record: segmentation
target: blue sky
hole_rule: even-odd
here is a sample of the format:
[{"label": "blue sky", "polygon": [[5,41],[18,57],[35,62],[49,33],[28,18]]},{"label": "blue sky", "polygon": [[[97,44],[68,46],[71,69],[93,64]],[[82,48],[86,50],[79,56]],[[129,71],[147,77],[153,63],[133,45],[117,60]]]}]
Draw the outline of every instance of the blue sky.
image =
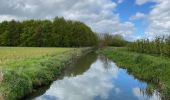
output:
[{"label": "blue sky", "polygon": [[5,20],[10,20],[14,19],[20,21],[30,19],[48,19],[52,20],[55,16],[63,17],[66,19],[76,20],[81,21],[88,25],[95,32],[104,34],[105,33],[115,34],[119,34],[123,36],[125,39],[130,40],[135,40],[139,38],[152,38],[156,36],[160,36],[162,35],[166,36],[170,35],[170,0],[68,0],[14,0],[0,0],[0,22],[4,21]]},{"label": "blue sky", "polygon": [[137,5],[135,4],[135,0],[124,0],[124,2],[123,2],[117,6],[116,11],[118,13],[119,13],[121,21],[125,21],[129,20],[130,17],[134,15],[138,12],[145,13],[143,14],[148,14],[152,8],[153,5],[154,7],[155,3],[150,2],[142,5]]},{"label": "blue sky", "polygon": [[[118,5],[115,12],[119,14],[120,21],[123,22],[127,21],[131,21],[130,19],[132,16],[139,12],[144,14],[147,15],[149,14],[152,9],[153,6],[157,4],[154,2],[149,2],[142,5],[138,5],[136,4],[136,0],[125,0],[120,4]],[[134,20],[132,21],[134,24],[136,29],[134,33],[134,34],[139,36],[144,37],[145,30],[147,27],[147,22],[144,20],[138,19],[140,20]],[[112,0],[114,1],[116,0]]]}]

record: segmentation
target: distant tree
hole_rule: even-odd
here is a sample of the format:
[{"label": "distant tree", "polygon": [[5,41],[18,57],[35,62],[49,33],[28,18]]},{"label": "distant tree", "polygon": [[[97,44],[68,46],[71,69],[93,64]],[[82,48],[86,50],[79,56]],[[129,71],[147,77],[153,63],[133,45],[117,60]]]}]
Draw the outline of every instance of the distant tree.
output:
[{"label": "distant tree", "polygon": [[125,46],[126,42],[122,36],[118,34],[114,35],[106,33],[104,34],[102,34],[98,37],[100,37],[99,47],[111,46],[120,47]]},{"label": "distant tree", "polygon": [[8,40],[7,33],[8,27],[8,23],[9,22],[5,21],[1,23],[0,26],[0,45],[3,46],[7,46],[8,44],[7,45]]},{"label": "distant tree", "polygon": [[118,34],[114,35],[112,35],[111,44],[109,45],[119,47],[125,46],[126,42],[122,36]]},{"label": "distant tree", "polygon": [[20,43],[20,39],[21,29],[20,22],[15,22],[17,21],[13,20],[9,22],[8,25],[6,32],[7,40],[7,46],[15,46],[19,44]]}]

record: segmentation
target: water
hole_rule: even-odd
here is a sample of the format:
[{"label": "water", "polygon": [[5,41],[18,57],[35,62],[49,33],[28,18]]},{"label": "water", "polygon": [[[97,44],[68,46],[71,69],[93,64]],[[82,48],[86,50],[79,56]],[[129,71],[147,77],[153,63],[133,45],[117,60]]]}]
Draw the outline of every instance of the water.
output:
[{"label": "water", "polygon": [[74,67],[70,67],[61,78],[53,82],[49,88],[42,94],[40,96],[34,97],[34,100],[161,100],[159,93],[155,91],[151,94],[147,94],[146,90],[147,86],[147,83],[146,83],[134,78],[133,76],[128,74],[126,70],[120,68],[113,62],[109,60],[103,56],[98,56],[94,54],[90,54],[80,59],[81,60],[77,63],[76,63]]}]

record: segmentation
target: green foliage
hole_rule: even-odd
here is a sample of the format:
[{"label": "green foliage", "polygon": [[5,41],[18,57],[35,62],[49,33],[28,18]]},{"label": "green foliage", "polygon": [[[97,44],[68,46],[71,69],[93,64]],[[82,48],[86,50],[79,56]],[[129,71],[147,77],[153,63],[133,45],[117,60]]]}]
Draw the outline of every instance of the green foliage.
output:
[{"label": "green foliage", "polygon": [[0,46],[18,46],[41,47],[72,47],[89,46],[93,46],[97,44],[97,42],[98,38],[96,34],[92,32],[92,31],[88,26],[81,22],[76,21],[66,20],[64,18],[60,18],[56,17],[53,21],[47,20],[28,20],[21,22],[13,20],[8,22],[6,21],[0,23]]},{"label": "green foliage", "polygon": [[115,34],[117,35],[113,35],[112,38],[112,40],[110,46],[112,46],[121,47],[126,45],[126,41],[124,39],[121,35]]},{"label": "green foliage", "polygon": [[108,34],[102,34],[104,35],[100,35],[99,47],[112,46],[118,47],[122,47],[126,45],[127,42],[126,42],[122,36],[118,34],[114,35]]},{"label": "green foliage", "polygon": [[19,44],[20,42],[20,38],[19,40],[21,29],[20,22],[17,22],[13,20],[9,22],[5,21],[1,23],[0,24],[0,45],[3,46],[14,46]]},{"label": "green foliage", "polygon": [[129,43],[128,49],[129,47],[129,50],[137,52],[142,53],[154,54],[162,56],[166,56],[170,57],[170,37],[165,38],[163,37],[164,38],[156,37],[158,38],[153,39],[155,40],[149,41],[149,39],[144,40],[146,39],[144,39],[138,40],[130,44]]},{"label": "green foliage", "polygon": [[19,74],[15,71],[8,70],[10,71],[5,71],[3,77],[4,77],[3,82],[4,83],[1,83],[0,93],[1,91],[3,94],[3,98],[10,100],[15,100],[17,96],[18,99],[19,98],[23,97],[25,94],[32,91],[32,83],[29,77],[27,77],[23,72],[22,75]]}]

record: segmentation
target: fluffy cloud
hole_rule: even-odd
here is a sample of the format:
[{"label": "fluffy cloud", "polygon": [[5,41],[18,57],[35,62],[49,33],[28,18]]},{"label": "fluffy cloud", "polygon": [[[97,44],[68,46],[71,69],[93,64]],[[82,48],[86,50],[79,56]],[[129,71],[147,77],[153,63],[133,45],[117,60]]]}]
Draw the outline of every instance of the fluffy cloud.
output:
[{"label": "fluffy cloud", "polygon": [[153,8],[148,16],[149,25],[147,30],[146,34],[152,37],[155,36],[166,35],[164,36],[170,35],[170,6],[169,6],[170,4],[170,0],[157,0],[157,3]]},{"label": "fluffy cloud", "polygon": [[144,3],[150,2],[154,2],[158,0],[136,0],[136,4],[139,5],[146,4]]},{"label": "fluffy cloud", "polygon": [[138,11],[135,15],[130,18],[130,20],[137,20],[146,18],[146,15],[143,13],[139,12]]},{"label": "fluffy cloud", "polygon": [[170,35],[170,5],[169,7],[170,3],[170,0],[136,0],[136,4],[140,5],[144,4],[148,2],[155,2],[155,4],[152,8],[148,15],[145,15],[141,13],[135,13],[137,14],[133,16],[132,15],[131,20],[141,19],[141,18],[145,19],[146,23],[147,23],[147,27],[145,33],[146,37],[149,37],[151,39],[157,36],[166,36]]},{"label": "fluffy cloud", "polygon": [[118,4],[123,2],[123,0],[118,0],[117,3],[112,1],[113,0],[70,0],[72,1],[64,0],[15,0],[1,0],[0,3],[0,17],[1,21],[3,20],[16,19],[20,20],[27,19],[33,19],[31,18],[38,19],[51,19],[55,17],[56,16],[62,16],[66,18],[67,19],[78,20],[84,22],[88,25],[96,32],[103,33],[107,32],[115,34],[116,33],[122,34],[126,36],[128,34],[132,34],[134,30],[134,25],[130,22],[123,22],[123,23],[119,21],[119,15],[115,13],[114,12],[114,11]]}]

